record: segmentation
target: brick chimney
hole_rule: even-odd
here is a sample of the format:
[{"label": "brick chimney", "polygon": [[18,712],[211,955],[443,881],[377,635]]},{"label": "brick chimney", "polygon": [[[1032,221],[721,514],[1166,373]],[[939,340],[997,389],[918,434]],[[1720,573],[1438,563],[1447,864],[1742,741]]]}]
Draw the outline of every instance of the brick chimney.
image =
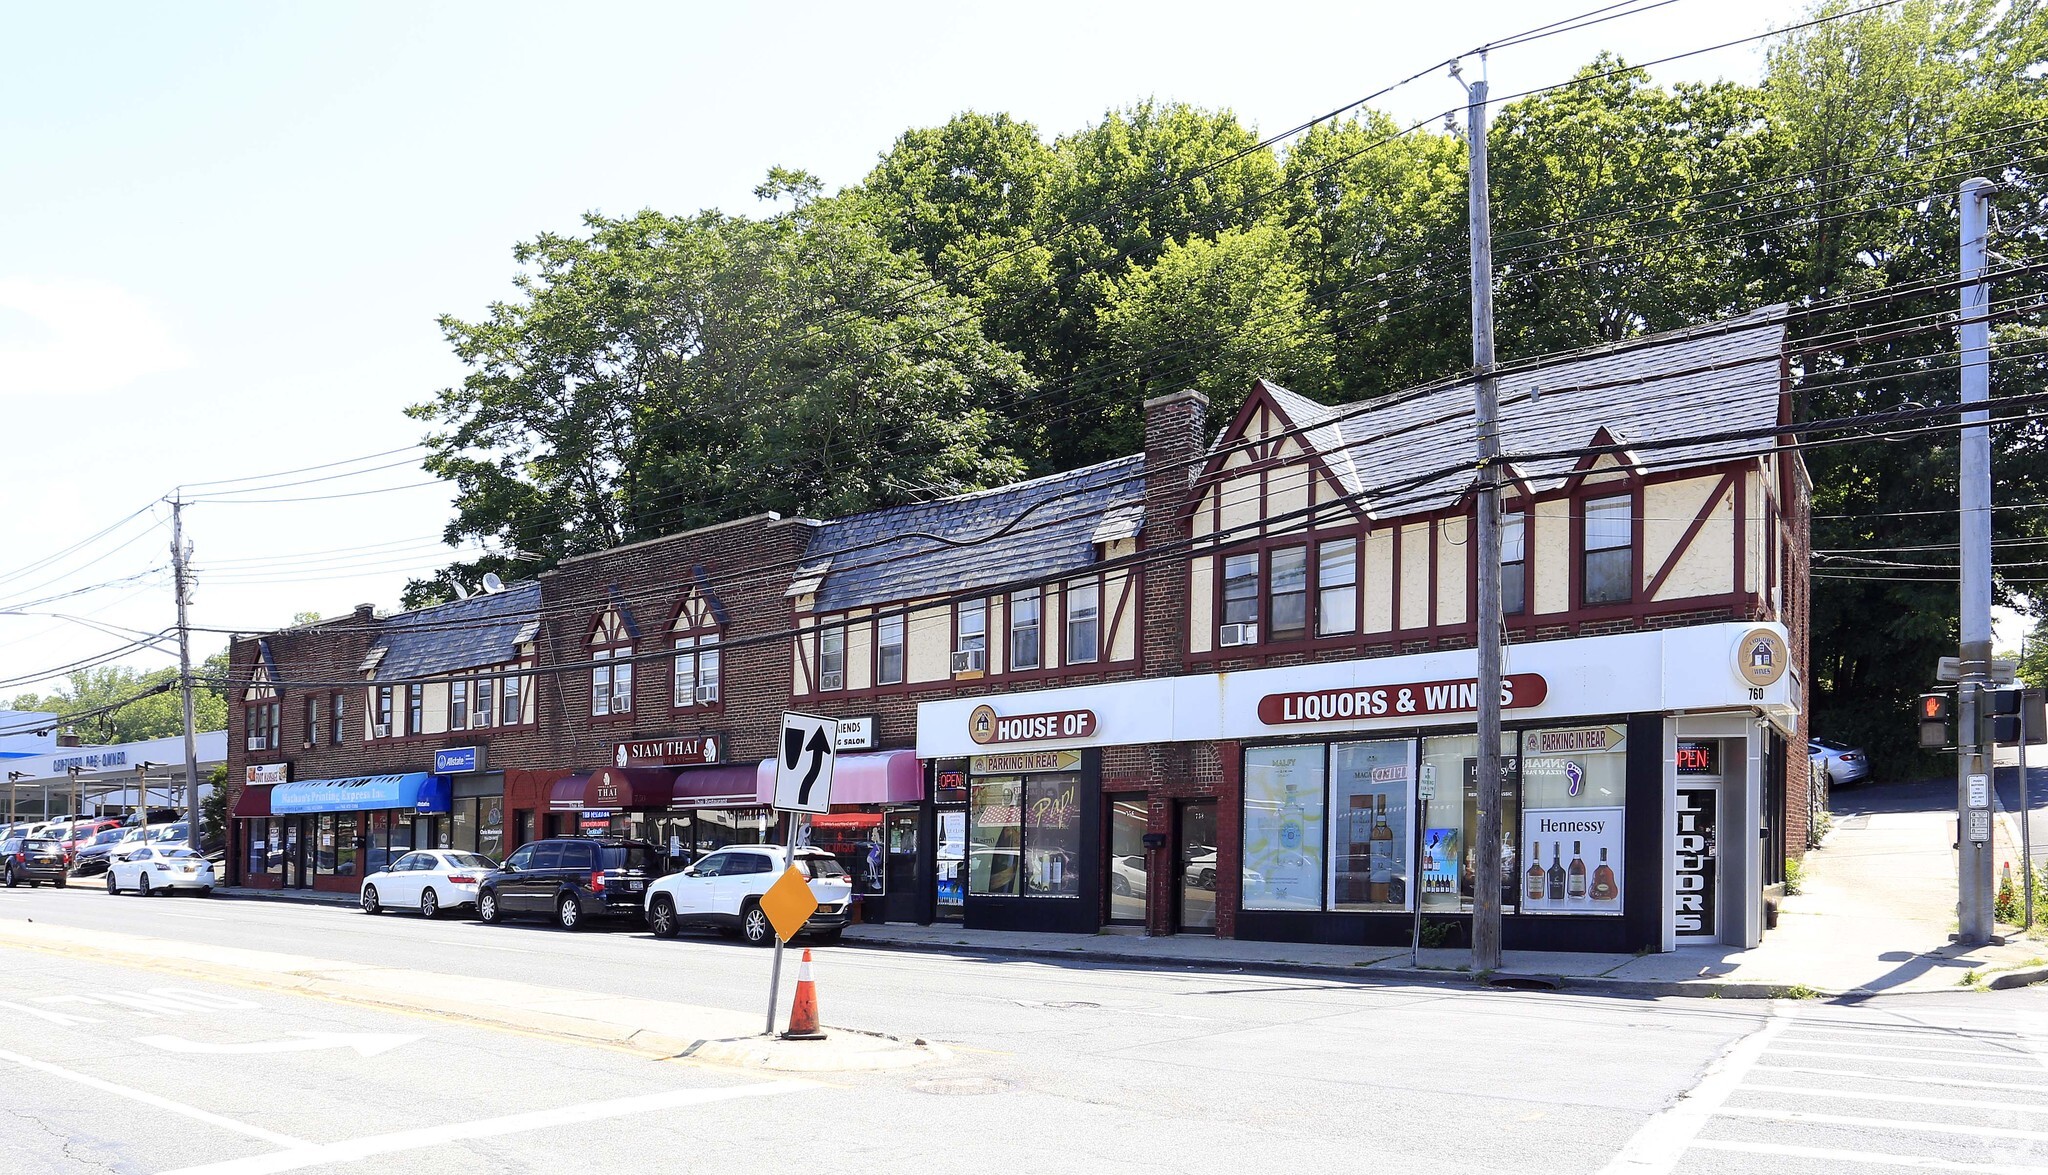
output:
[{"label": "brick chimney", "polygon": [[[1208,398],[1196,390],[1183,390],[1144,402],[1145,517],[1141,547],[1149,552],[1181,550],[1191,533],[1183,513],[1188,487],[1200,470],[1200,460],[1208,446]],[[1185,563],[1176,556],[1145,565],[1143,669],[1147,676],[1171,675],[1182,671],[1188,621],[1188,586]]]}]

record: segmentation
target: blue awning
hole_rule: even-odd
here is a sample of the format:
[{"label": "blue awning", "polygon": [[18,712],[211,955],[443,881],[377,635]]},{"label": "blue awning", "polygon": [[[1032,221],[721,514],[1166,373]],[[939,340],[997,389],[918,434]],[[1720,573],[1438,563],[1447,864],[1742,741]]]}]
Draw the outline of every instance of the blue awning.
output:
[{"label": "blue awning", "polygon": [[272,815],[287,815],[332,812],[349,812],[403,808],[420,812],[449,812],[451,805],[451,783],[446,777],[421,772],[316,780],[304,780],[275,785],[270,798]]}]

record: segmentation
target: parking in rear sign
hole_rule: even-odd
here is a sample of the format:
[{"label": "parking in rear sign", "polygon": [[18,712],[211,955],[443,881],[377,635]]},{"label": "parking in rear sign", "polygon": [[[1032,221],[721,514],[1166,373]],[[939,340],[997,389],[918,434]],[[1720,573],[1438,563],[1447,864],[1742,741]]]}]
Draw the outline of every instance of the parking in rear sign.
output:
[{"label": "parking in rear sign", "polygon": [[774,807],[782,810],[821,813],[829,810],[838,726],[837,719],[790,713],[785,713],[778,751]]}]

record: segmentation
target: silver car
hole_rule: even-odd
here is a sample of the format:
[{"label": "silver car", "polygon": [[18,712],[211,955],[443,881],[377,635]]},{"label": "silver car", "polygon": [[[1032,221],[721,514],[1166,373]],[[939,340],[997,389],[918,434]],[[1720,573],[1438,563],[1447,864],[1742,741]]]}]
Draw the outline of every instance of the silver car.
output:
[{"label": "silver car", "polygon": [[1849,786],[1867,781],[1871,775],[1867,756],[1862,749],[1850,747],[1843,744],[1809,736],[1810,761],[1825,772],[1830,786]]}]

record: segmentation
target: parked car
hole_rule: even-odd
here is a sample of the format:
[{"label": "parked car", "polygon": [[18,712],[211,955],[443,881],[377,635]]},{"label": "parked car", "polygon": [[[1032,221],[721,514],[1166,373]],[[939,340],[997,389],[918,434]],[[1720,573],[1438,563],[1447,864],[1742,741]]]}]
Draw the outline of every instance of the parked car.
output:
[{"label": "parked car", "polygon": [[129,888],[144,896],[183,889],[196,891],[202,896],[210,895],[216,882],[216,875],[211,863],[191,849],[180,845],[167,846],[145,844],[111,859],[106,878],[107,892],[112,895]]},{"label": "parked car", "polygon": [[359,903],[364,913],[377,914],[388,908],[415,908],[426,918],[435,918],[444,909],[475,905],[481,877],[499,868],[498,862],[478,853],[443,850],[419,850],[403,854],[388,867],[366,875],[359,890]]},{"label": "parked car", "polygon": [[1144,896],[1147,892],[1147,859],[1142,855],[1112,856],[1110,866],[1110,889],[1113,894]]},{"label": "parked car", "polygon": [[59,830],[53,830],[49,835],[63,846],[68,860],[74,860],[79,851],[101,833],[114,826],[117,822],[110,820],[94,820],[74,823]]},{"label": "parked car", "polygon": [[112,852],[129,840],[127,829],[117,826],[100,831],[73,853],[70,868],[72,876],[90,876],[105,873]]},{"label": "parked car", "polygon": [[[711,853],[685,869],[655,882],[646,894],[646,921],[658,937],[674,937],[687,924],[737,930],[748,943],[765,947],[775,941],[775,930],[759,904],[762,894],[782,876],[787,867],[786,850],[778,845],[731,846]],[[850,919],[851,878],[836,857],[821,848],[797,848],[795,860],[820,905],[801,931],[825,943],[836,942]]]},{"label": "parked car", "polygon": [[1867,756],[1863,750],[1830,740],[1809,737],[1809,759],[1824,771],[1830,786],[1849,786],[1867,781],[1871,775]]},{"label": "parked car", "polygon": [[48,880],[61,889],[67,883],[67,863],[61,844],[52,839],[15,834],[0,842],[0,875],[9,889],[25,881],[33,888]]},{"label": "parked car", "polygon": [[663,849],[646,841],[586,838],[556,838],[532,842],[515,850],[498,869],[484,876],[477,887],[476,908],[478,917],[487,924],[518,916],[551,916],[562,929],[577,929],[593,918],[641,918],[643,896],[649,884],[659,876]]}]

